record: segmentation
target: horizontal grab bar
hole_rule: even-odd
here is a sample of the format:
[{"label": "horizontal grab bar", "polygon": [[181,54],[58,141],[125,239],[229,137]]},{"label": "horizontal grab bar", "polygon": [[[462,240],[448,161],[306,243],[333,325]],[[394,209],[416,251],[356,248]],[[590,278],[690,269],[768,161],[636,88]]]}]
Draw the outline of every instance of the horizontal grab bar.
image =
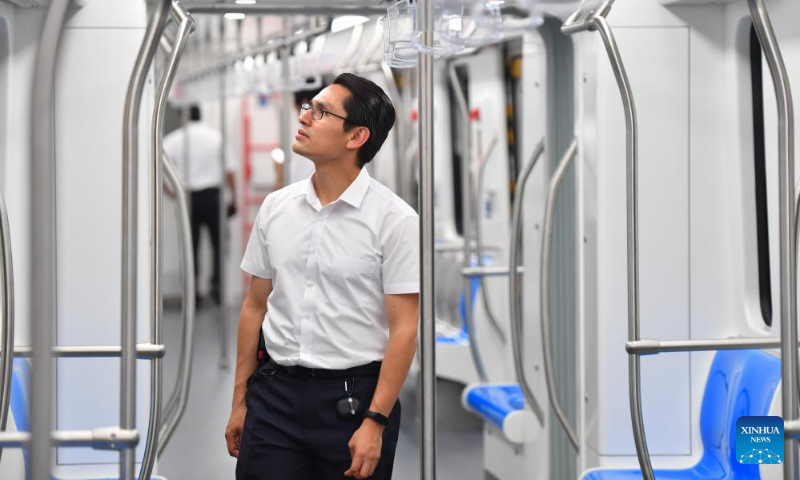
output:
[{"label": "horizontal grab bar", "polygon": [[[52,356],[58,358],[116,358],[121,356],[121,346],[55,346],[52,350]],[[163,358],[165,355],[165,345],[143,344],[137,344],[136,353],[138,359],[148,359]],[[14,349],[14,357],[23,358],[31,358],[33,354],[33,349],[29,346],[16,346]]]},{"label": "horizontal grab bar", "polygon": [[662,341],[647,339],[626,342],[626,350],[629,354],[652,355],[663,353],[689,352],[696,351],[738,350],[753,349],[777,349],[781,347],[781,339],[777,337],[713,339],[703,340],[678,340]]},{"label": "horizontal grab bar", "polygon": [[[504,266],[486,266],[484,267],[468,267],[460,269],[463,276],[474,276],[478,277],[495,276],[509,276],[509,268]],[[517,274],[524,274],[524,266],[517,266]]]},{"label": "horizontal grab bar", "polygon": [[[112,450],[121,450],[135,448],[139,440],[138,430],[125,430],[118,427],[105,427],[91,430],[73,430],[55,431],[51,433],[51,440],[54,445],[64,447],[90,447],[95,449]],[[25,448],[29,445],[31,437],[30,432],[0,432],[0,446],[11,448]]]}]

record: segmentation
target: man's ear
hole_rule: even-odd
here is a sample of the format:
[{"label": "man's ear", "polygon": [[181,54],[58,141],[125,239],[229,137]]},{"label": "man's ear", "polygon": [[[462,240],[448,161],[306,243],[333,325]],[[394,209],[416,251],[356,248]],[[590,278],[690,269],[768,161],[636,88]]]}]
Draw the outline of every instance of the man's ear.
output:
[{"label": "man's ear", "polygon": [[352,130],[349,134],[349,138],[345,148],[349,149],[358,149],[364,145],[370,136],[370,130],[366,127],[358,126]]}]

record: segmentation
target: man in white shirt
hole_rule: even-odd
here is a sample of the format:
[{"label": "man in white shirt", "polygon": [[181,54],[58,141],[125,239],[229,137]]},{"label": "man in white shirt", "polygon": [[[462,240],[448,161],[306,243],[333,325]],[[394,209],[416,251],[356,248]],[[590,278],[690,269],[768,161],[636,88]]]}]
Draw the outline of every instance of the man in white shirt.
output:
[{"label": "man in white shirt", "polygon": [[[395,194],[370,177],[363,166],[372,159],[385,140],[395,120],[394,109],[385,93],[372,81],[344,73],[302,108],[293,150],[315,162],[314,175],[269,195],[262,204],[241,267],[253,276],[239,319],[237,362],[232,411],[225,435],[230,455],[237,457],[236,480],[320,480],[352,478],[390,479],[399,430],[400,408],[397,398],[416,351],[419,291],[419,227],[417,214]],[[259,366],[256,353],[262,331],[267,355]]]},{"label": "man in white shirt", "polygon": [[[178,129],[165,136],[163,143],[164,151],[169,159],[173,161],[179,176],[186,189],[190,192],[191,218],[191,226],[194,251],[195,275],[199,278],[198,250],[201,230],[204,226],[208,229],[213,251],[213,272],[211,282],[211,295],[215,302],[220,303],[220,274],[221,264],[220,239],[221,231],[219,206],[224,195],[220,188],[220,183],[222,178],[220,157],[224,148],[222,134],[217,130],[201,123],[201,113],[199,107],[195,105],[190,108],[190,123],[184,128]],[[232,192],[231,201],[227,206],[227,216],[235,215],[235,189],[233,156],[227,151],[225,156],[226,168],[225,182]]]}]

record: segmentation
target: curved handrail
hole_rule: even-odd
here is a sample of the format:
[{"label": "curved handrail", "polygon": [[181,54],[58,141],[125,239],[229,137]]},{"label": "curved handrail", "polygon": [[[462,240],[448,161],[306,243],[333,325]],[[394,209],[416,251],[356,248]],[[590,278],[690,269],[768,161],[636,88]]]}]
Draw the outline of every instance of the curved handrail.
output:
[{"label": "curved handrail", "polygon": [[[466,127],[463,132],[463,143],[461,175],[462,193],[462,229],[464,241],[463,256],[463,267],[467,268],[471,266],[470,226],[472,218],[471,210],[472,204],[466,197],[472,190],[472,182],[470,168],[470,153],[471,143],[470,139],[469,116],[466,98],[459,82],[455,69],[455,64],[451,62],[448,66],[449,81],[453,90],[459,112]],[[465,325],[469,339],[469,346],[478,377],[482,383],[488,380],[478,346],[477,336],[475,331],[472,300],[472,279],[466,276],[463,280],[464,312]]]},{"label": "curved handrail", "polygon": [[[478,267],[485,267],[483,255],[484,251],[482,215],[480,211],[479,204],[483,191],[485,180],[486,166],[491,155],[498,142],[496,135],[492,139],[486,151],[482,156],[482,160],[479,166],[476,194],[474,198],[473,210],[475,225],[476,253]],[[506,336],[500,326],[491,304],[486,283],[487,276],[481,275],[479,277],[481,297],[487,317],[494,328],[496,333],[500,338],[504,345],[507,341]]]},{"label": "curved handrail", "polygon": [[[178,1],[173,1],[169,14],[179,25],[175,43],[169,55],[168,63],[158,88],[151,126],[151,157],[150,180],[151,205],[150,226],[151,243],[150,258],[152,292],[151,297],[151,343],[161,345],[163,332],[162,317],[163,292],[162,279],[163,253],[163,234],[162,230],[163,214],[162,190],[163,186],[162,163],[163,145],[163,122],[168,96],[177,71],[177,67],[189,36],[194,30],[195,22]],[[147,479],[151,477],[158,449],[160,428],[163,379],[163,367],[161,359],[153,359],[151,365],[151,391],[150,416],[144,454],[139,478]]]},{"label": "curved handrail", "polygon": [[543,241],[541,255],[541,279],[540,283],[541,295],[540,301],[543,354],[549,400],[559,422],[562,426],[576,451],[580,451],[577,432],[570,424],[561,406],[554,374],[551,339],[551,314],[549,294],[551,249],[556,199],[559,188],[567,170],[575,156],[579,140],[574,139],[561,160],[558,167],[551,180],[545,208],[545,216],[543,228]]},{"label": "curved handrail", "polygon": [[29,286],[37,295],[31,295],[29,300],[33,349],[30,410],[31,414],[31,431],[29,447],[31,452],[30,473],[32,479],[50,478],[51,454],[51,430],[53,422],[52,405],[52,380],[53,368],[50,353],[54,336],[53,331],[56,307],[55,282],[55,197],[54,192],[55,178],[53,117],[54,113],[54,80],[58,46],[69,0],[51,0],[46,16],[36,55],[30,101],[31,109],[29,123],[28,143],[30,156],[30,170],[29,197],[32,214],[30,225],[31,259]]},{"label": "curved handrail", "polygon": [[391,67],[383,59],[380,63],[380,68],[384,76],[387,86],[389,95],[396,111],[396,119],[394,127],[396,141],[395,176],[395,184],[398,192],[402,192],[402,186],[405,182],[401,177],[405,169],[403,169],[406,149],[405,143],[406,131],[406,109],[399,92]]},{"label": "curved handrail", "polygon": [[[355,65],[354,70],[359,71],[365,68],[369,65],[371,60],[375,55],[376,51],[382,46],[383,40],[383,36],[380,22],[376,21],[376,25],[373,33],[373,37],[370,43],[365,50],[364,54]],[[386,63],[383,59],[381,63]]]},{"label": "curved handrail", "polygon": [[[792,94],[787,71],[763,0],[748,0],[751,16],[766,59],[769,66],[777,100],[778,114],[779,189],[780,271],[780,297],[782,382],[783,386],[782,390],[783,418],[787,421],[797,420],[799,412],[796,386],[792,384],[797,381],[798,346],[796,316],[797,303],[795,254],[792,248],[793,235],[796,228],[794,214],[794,122]],[[790,443],[784,458],[784,477],[794,479],[798,465],[798,453],[796,445]]]},{"label": "curved handrail", "polygon": [[[124,113],[122,173],[122,223],[121,326],[120,428],[125,429],[133,429],[136,425],[136,375],[135,362],[136,356],[137,314],[136,308],[137,284],[138,177],[138,147],[139,135],[138,126],[142,95],[146,78],[153,60],[166,24],[171,5],[171,0],[161,0],[156,6],[150,19],[135,63],[126,95]],[[120,480],[130,480],[134,479],[135,461],[135,450],[127,449],[120,452]],[[152,196],[157,197],[157,192],[150,191]]]},{"label": "curved handrail", "polygon": [[178,370],[178,381],[173,398],[176,398],[173,409],[165,408],[164,419],[159,435],[159,441],[157,455],[161,456],[173,433],[185,411],[189,392],[192,364],[195,311],[195,281],[190,218],[186,192],[178,177],[175,167],[165,154],[163,159],[165,179],[175,195],[180,219],[179,235],[182,246],[181,265],[183,292],[182,310],[181,314],[183,322],[183,340]]},{"label": "curved handrail", "polygon": [[518,382],[529,405],[538,419],[540,424],[544,427],[544,412],[535,397],[525,374],[523,354],[523,328],[521,286],[520,276],[518,272],[520,248],[522,243],[522,204],[524,197],[524,191],[530,174],[544,151],[544,138],[537,145],[530,161],[523,168],[519,175],[514,195],[510,244],[509,263],[509,271],[513,272],[509,286],[510,300],[511,334],[515,369]]},{"label": "curved handrail", "polygon": [[[10,404],[10,396],[12,373],[14,342],[14,332],[15,322],[14,313],[15,309],[14,300],[14,278],[10,231],[7,208],[2,194],[0,194],[0,264],[3,268],[0,272],[3,288],[3,299],[2,326],[3,336],[0,344],[3,349],[0,364],[0,375],[2,375],[0,382],[0,433],[6,430]],[[0,447],[0,459],[2,455],[2,447]]]},{"label": "curved handrail", "polygon": [[[583,6],[562,25],[561,32],[568,35],[583,31],[597,30],[601,36],[619,89],[624,108],[626,127],[626,164],[627,258],[628,318],[628,342],[640,341],[639,280],[638,235],[638,128],[635,105],[629,80],[612,31],[605,18],[615,0],[606,0],[602,5],[585,17],[580,14],[585,13]],[[629,352],[629,403],[634,441],[642,474],[645,479],[651,480],[655,479],[646,440],[641,405],[641,379],[640,358],[638,354]]]}]

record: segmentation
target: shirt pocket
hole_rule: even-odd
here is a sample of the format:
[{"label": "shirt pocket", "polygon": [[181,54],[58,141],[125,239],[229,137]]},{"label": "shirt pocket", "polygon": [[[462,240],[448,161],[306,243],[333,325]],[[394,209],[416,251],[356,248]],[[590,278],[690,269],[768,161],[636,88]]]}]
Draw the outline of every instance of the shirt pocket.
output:
[{"label": "shirt pocket", "polygon": [[332,267],[331,300],[336,303],[351,308],[360,308],[373,297],[373,290],[379,288],[377,284],[379,265],[373,261],[346,256],[337,256],[333,258]]}]

